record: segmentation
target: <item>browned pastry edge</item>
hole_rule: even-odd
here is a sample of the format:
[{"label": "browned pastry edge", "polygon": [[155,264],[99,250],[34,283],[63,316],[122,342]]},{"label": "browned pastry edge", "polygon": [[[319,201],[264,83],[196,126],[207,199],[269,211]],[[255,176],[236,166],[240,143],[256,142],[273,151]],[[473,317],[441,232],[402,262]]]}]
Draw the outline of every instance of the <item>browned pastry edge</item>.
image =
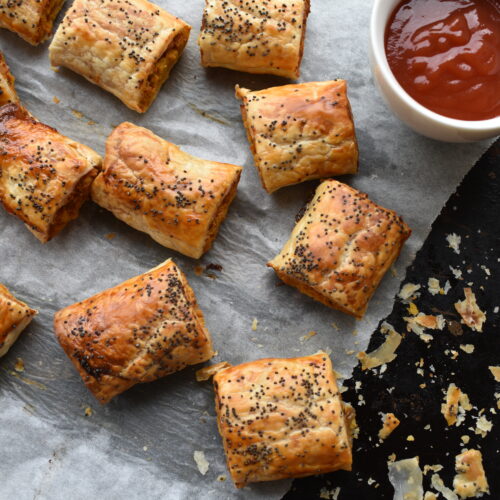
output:
[{"label": "browned pastry edge", "polygon": [[364,309],[357,314],[341,306],[336,304],[318,292],[312,287],[280,270],[279,266],[275,266],[270,260],[266,265],[274,270],[279,278],[286,284],[295,288],[300,292],[329,307],[360,319],[364,316],[369,303],[369,301],[376,289],[376,287],[369,297]]},{"label": "browned pastry edge", "polygon": [[[16,92],[15,87],[15,79],[11,72],[9,67],[6,62],[5,58],[2,52],[0,50],[0,106],[13,102],[20,102]],[[2,88],[4,83],[6,88]]]},{"label": "browned pastry edge", "polygon": [[219,208],[211,222],[207,234],[207,238],[202,253],[203,254],[209,250],[218,234],[221,225],[225,219],[228,212],[229,208],[237,193],[237,189],[241,173],[240,169],[230,189],[224,197]]},{"label": "browned pastry edge", "polygon": [[304,13],[302,23],[302,28],[300,46],[295,78],[300,78],[300,68],[304,50],[305,38],[307,26],[307,21],[310,11],[310,0],[304,0]]},{"label": "browned pastry edge", "polygon": [[129,104],[125,103],[129,108],[144,114],[153,103],[165,82],[168,78],[173,68],[179,60],[188,41],[191,28],[192,27],[188,26],[184,29],[187,30],[187,34],[183,32],[178,34],[172,41],[155,63],[155,67],[161,64],[161,59],[167,59],[169,54],[173,50],[177,50],[179,53],[178,57],[165,66],[159,74],[156,71],[149,75],[144,85],[143,95],[141,101],[138,103],[137,108],[129,106]]},{"label": "browned pastry edge", "polygon": [[[28,305],[15,297],[5,286],[0,283],[0,357],[5,355],[21,333],[38,313],[38,311],[29,307]],[[14,307],[18,316],[22,315],[19,320],[15,319],[9,314]],[[7,310],[3,307],[2,298],[6,301]]]}]

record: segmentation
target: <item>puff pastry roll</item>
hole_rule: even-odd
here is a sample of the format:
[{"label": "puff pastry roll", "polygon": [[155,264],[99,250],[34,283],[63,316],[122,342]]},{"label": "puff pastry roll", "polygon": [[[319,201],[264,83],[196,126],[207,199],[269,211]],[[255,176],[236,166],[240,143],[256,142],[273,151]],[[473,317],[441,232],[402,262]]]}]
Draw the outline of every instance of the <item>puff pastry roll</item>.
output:
[{"label": "puff pastry roll", "polygon": [[0,106],[10,103],[16,103],[20,101],[15,90],[14,84],[15,80],[5,60],[3,53],[0,52]]},{"label": "puff pastry roll", "polygon": [[347,95],[347,86],[344,80],[325,81],[275,87],[253,92],[236,85],[236,96],[242,100],[241,111],[248,138],[257,168],[264,188],[270,193],[282,187],[317,178],[356,173],[358,165],[358,149],[350,104]]},{"label": "puff pastry roll", "polygon": [[65,0],[2,0],[0,3],[0,26],[18,34],[23,39],[33,45],[37,45],[45,41],[51,34],[54,22]]},{"label": "puff pastry roll", "polygon": [[25,303],[15,298],[6,287],[0,284],[0,357],[4,356],[19,336],[22,331],[26,328],[38,311],[32,309]]},{"label": "puff pastry roll", "polygon": [[351,470],[352,459],[351,424],[345,413],[330,360],[327,354],[321,352],[311,356],[289,359],[264,359],[228,368],[219,372],[214,376],[215,400],[218,426],[223,441],[229,471],[236,486],[240,488],[251,482],[267,481],[293,477],[300,477],[340,470]]},{"label": "puff pastry roll", "polygon": [[102,404],[136,384],[152,381],[178,371],[188,366],[209,360],[214,354],[209,333],[205,327],[203,315],[197,304],[194,293],[180,269],[170,259],[154,269],[83,301],[67,307],[56,313],[54,320],[55,332],[62,347],[78,371],[88,388]]},{"label": "puff pastry roll", "polygon": [[130,108],[141,113],[145,112],[153,102],[171,70],[180,57],[189,37],[191,27],[185,22],[146,0],[75,0],[56,32],[49,49],[52,66],[64,66],[81,75],[91,82],[112,93]]},{"label": "puff pastry roll", "polygon": [[242,167],[199,159],[182,151],[175,145],[157,136],[147,129],[125,122],[118,126],[107,139],[103,171],[97,178],[92,187],[92,197],[94,201],[134,228],[149,234],[153,239],[162,245],[194,258],[198,258],[209,249],[235,195]]},{"label": "puff pastry roll", "polygon": [[0,201],[7,211],[15,215],[24,222],[29,230],[43,243],[47,242],[64,228],[68,222],[78,217],[80,207],[89,196],[91,184],[97,174],[101,164],[101,157],[91,149],[60,134],[54,129],[36,120],[23,108],[16,104],[9,104],[0,108]]},{"label": "puff pastry roll", "polygon": [[404,221],[393,211],[383,208],[368,199],[367,195],[335,180],[326,180],[319,185],[303,216],[296,225],[288,241],[278,255],[268,263],[284,282],[328,306],[359,318],[363,316],[372,295],[386,272],[398,256],[403,244],[412,232]]},{"label": "puff pastry roll", "polygon": [[272,74],[294,79],[300,76],[300,64],[302,59],[307,18],[310,10],[309,0],[262,0],[258,1],[238,0],[206,0],[198,43],[200,47],[202,65],[208,67],[223,67],[244,72]]}]

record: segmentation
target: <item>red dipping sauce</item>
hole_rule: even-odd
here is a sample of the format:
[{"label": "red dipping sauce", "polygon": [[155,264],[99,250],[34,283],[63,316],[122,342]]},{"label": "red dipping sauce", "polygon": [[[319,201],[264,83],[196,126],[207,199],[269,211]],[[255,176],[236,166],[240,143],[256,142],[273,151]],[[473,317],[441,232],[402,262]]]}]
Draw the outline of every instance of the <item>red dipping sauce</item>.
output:
[{"label": "red dipping sauce", "polygon": [[389,66],[398,81],[408,94],[425,107],[444,116],[462,120],[484,120],[500,116],[500,0],[404,0],[396,8],[390,18],[385,32],[385,47]]}]

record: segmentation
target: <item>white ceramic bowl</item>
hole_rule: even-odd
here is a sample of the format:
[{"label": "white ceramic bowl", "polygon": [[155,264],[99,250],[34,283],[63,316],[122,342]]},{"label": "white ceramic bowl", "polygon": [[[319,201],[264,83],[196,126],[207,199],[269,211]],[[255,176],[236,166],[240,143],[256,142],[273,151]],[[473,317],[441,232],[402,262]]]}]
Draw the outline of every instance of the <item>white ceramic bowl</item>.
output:
[{"label": "white ceramic bowl", "polygon": [[424,107],[407,94],[395,78],[388,64],[385,51],[385,29],[392,12],[400,0],[375,0],[371,17],[370,34],[370,60],[373,74],[380,91],[391,109],[400,119],[417,132],[431,138],[447,142],[473,142],[493,137],[500,135],[500,117],[492,119],[479,121],[468,121],[449,118],[438,114]]}]

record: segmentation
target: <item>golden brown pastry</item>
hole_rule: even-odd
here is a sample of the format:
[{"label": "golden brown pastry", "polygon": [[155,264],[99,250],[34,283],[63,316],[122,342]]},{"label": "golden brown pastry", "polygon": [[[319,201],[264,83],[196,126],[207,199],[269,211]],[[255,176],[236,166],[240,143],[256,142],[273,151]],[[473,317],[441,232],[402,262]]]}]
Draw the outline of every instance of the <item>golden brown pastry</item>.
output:
[{"label": "golden brown pastry", "polygon": [[219,431],[222,437],[229,471],[236,486],[240,488],[251,482],[266,481],[292,477],[300,477],[340,470],[351,470],[352,461],[350,423],[345,413],[330,360],[327,354],[321,352],[311,356],[288,359],[263,359],[228,368],[217,373],[214,377],[215,401]]},{"label": "golden brown pastry", "polygon": [[150,235],[153,239],[162,245],[194,258],[198,258],[209,249],[235,195],[242,167],[199,159],[182,151],[175,145],[157,136],[147,129],[125,122],[118,126],[107,139],[103,171],[97,178],[92,187],[92,198],[97,203],[131,226]]},{"label": "golden brown pastry", "polygon": [[146,0],[75,0],[59,27],[49,48],[51,62],[53,66],[64,66],[83,76],[88,80],[113,94],[131,109],[143,113],[150,107],[161,87],[168,77],[172,68],[179,59],[188,40],[191,27],[185,22]]},{"label": "golden brown pastry", "polygon": [[206,0],[198,43],[200,47],[202,65],[206,67],[223,67],[244,72],[272,74],[294,79],[300,76],[300,64],[302,59],[307,18],[310,10],[309,0],[262,0],[258,1],[238,0]]},{"label": "golden brown pastry", "polygon": [[9,68],[5,60],[4,56],[2,52],[0,52],[0,106],[10,103],[16,103],[20,101],[15,90],[15,86],[14,85],[15,79],[11,73]]},{"label": "golden brown pastry", "polygon": [[47,242],[64,228],[68,222],[78,217],[80,207],[89,196],[90,186],[97,174],[101,164],[101,157],[91,149],[60,134],[54,129],[36,120],[23,108],[17,104],[7,104],[0,108],[0,201],[9,212],[15,215],[24,222],[29,230],[43,243]]},{"label": "golden brown pastry", "polygon": [[313,82],[275,87],[253,92],[236,85],[236,96],[242,100],[241,111],[256,166],[264,188],[270,193],[282,187],[317,178],[356,173],[358,166],[358,149],[350,104],[347,95],[347,85],[344,79],[324,82]]},{"label": "golden brown pastry", "polygon": [[187,366],[207,361],[214,355],[209,333],[205,327],[203,315],[197,304],[195,296],[184,275],[171,259],[153,269],[83,301],[70,306],[56,313],[54,320],[55,332],[62,347],[75,366],[88,388],[101,403],[105,403],[117,395],[138,383],[149,382],[180,370]]},{"label": "golden brown pastry", "polygon": [[410,229],[395,212],[381,207],[368,199],[367,195],[335,180],[326,180],[319,185],[303,216],[296,225],[288,241],[280,253],[268,263],[284,282],[328,306],[359,318],[363,316],[371,297],[385,273],[399,255],[402,246],[411,233]]},{"label": "golden brown pastry", "polygon": [[45,41],[51,34],[54,22],[65,0],[2,0],[0,3],[0,26],[18,34],[23,39],[33,45],[37,45]]},{"label": "golden brown pastry", "polygon": [[22,331],[26,328],[33,318],[38,312],[13,296],[6,287],[0,284],[0,357],[4,356],[19,336]]}]

